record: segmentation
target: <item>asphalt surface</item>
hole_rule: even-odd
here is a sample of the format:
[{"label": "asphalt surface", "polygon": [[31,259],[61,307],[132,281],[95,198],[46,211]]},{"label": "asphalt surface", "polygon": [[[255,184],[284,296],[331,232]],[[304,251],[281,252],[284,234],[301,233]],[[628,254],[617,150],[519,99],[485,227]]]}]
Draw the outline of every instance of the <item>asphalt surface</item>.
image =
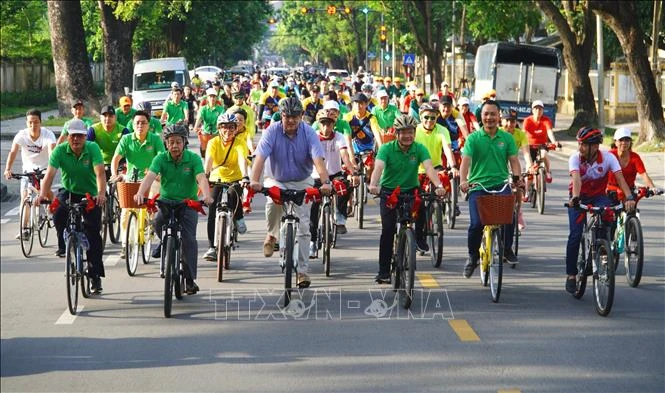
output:
[{"label": "asphalt surface", "polygon": [[[341,236],[332,254],[332,275],[325,278],[320,259],[310,261],[311,288],[295,296],[294,307],[284,310],[278,306],[284,281],[275,257],[263,258],[261,245],[264,237],[264,197],[257,196],[247,220],[249,232],[241,236],[239,248],[232,253],[232,269],[226,272],[222,283],[215,282],[215,264],[199,259],[199,293],[174,302],[172,319],[164,319],[162,307],[163,280],[159,278],[158,263],[140,264],[135,277],[128,276],[117,245],[108,245],[104,255],[106,270],[103,295],[79,300],[80,313],[74,318],[67,311],[63,260],[53,256],[55,240],[53,231],[44,250],[36,243],[32,258],[25,260],[15,237],[18,221],[16,200],[0,204],[0,298],[1,336],[0,391],[171,391],[372,392],[437,391],[482,392],[663,392],[665,385],[665,249],[662,245],[665,232],[663,197],[640,201],[646,255],[644,275],[639,288],[628,288],[619,266],[614,306],[609,317],[599,317],[593,309],[591,285],[580,301],[564,292],[564,256],[567,233],[567,216],[563,204],[567,187],[567,153],[554,152],[552,162],[554,181],[548,189],[545,215],[525,207],[527,226],[520,240],[520,263],[515,270],[506,266],[500,302],[491,303],[489,289],[480,285],[477,271],[471,279],[461,277],[466,251],[467,208],[464,202],[456,229],[445,231],[443,266],[433,269],[428,256],[418,256],[416,301],[408,313],[394,304],[395,295],[387,285],[375,285],[380,227],[378,209],[373,200],[368,202],[366,228],[360,231],[351,217],[348,234]],[[198,228],[199,256],[205,252],[205,218],[200,217]]]}]

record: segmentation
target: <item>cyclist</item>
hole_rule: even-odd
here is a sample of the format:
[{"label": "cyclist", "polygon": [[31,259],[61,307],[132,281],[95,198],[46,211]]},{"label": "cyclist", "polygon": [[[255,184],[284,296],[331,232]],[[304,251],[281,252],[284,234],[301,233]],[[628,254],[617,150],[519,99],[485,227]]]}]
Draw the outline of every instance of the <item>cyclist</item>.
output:
[{"label": "cyclist", "polygon": [[[152,133],[157,135],[161,135],[162,131],[162,126],[160,120],[154,117],[150,116],[149,117],[148,131]],[[144,101],[137,104],[137,111],[141,111],[151,115],[152,107],[151,103],[148,101]],[[134,132],[134,128],[133,121],[130,121],[127,127],[130,133]]]},{"label": "cyclist", "polygon": [[[36,169],[46,169],[48,165],[48,160],[51,153],[55,147],[56,141],[55,137],[52,131],[41,126],[41,112],[36,109],[29,109],[26,114],[26,122],[27,128],[19,131],[14,138],[7,159],[4,175],[7,180],[12,179],[12,167],[18,152],[21,151],[22,168],[23,172],[30,172]],[[27,196],[30,179],[22,176],[20,183],[20,188],[21,202]],[[19,240],[22,235],[25,239],[29,236],[29,232],[21,234],[20,231],[15,238]],[[28,225],[29,214],[23,214],[26,222],[23,222],[24,227]],[[53,195],[48,195],[50,199]]]},{"label": "cyclist", "polygon": [[278,111],[278,104],[280,99],[285,96],[279,91],[279,83],[274,81],[270,83],[267,91],[260,97],[258,105],[258,116],[259,122],[263,127],[267,127],[270,123],[271,116]]},{"label": "cyclist", "polygon": [[481,98],[481,103],[476,109],[474,114],[479,124],[479,126],[483,126],[481,115],[481,110],[482,106],[486,101],[490,100],[495,101],[496,99],[496,91],[493,89],[491,89],[486,92],[485,92]]},{"label": "cyclist", "polygon": [[418,121],[420,120],[418,115],[419,109],[422,104],[426,102],[425,99],[425,93],[422,88],[416,88],[414,97],[409,101],[408,114]]},{"label": "cyclist", "polygon": [[441,101],[444,96],[448,96],[454,103],[455,97],[454,93],[450,90],[449,82],[443,81],[440,86],[440,90],[437,94],[439,97],[439,101]]},{"label": "cyclist", "polygon": [[[440,116],[437,120],[437,123],[445,127],[449,130],[451,138],[451,145],[453,149],[461,149],[464,140],[470,135],[466,127],[466,123],[460,112],[453,107],[453,100],[447,95],[443,95],[440,99],[440,106],[439,104]],[[496,121],[498,122],[498,112]]]},{"label": "cyclist", "polygon": [[[503,130],[511,134],[519,151],[522,152],[525,163],[525,168],[531,168],[532,164],[531,158],[528,147],[526,134],[516,126],[517,122],[517,111],[510,109],[508,110],[502,110],[502,120]],[[520,232],[526,227],[521,208],[521,203],[518,203],[518,224]],[[524,202],[528,201],[528,194],[526,191],[520,202]]]},{"label": "cyclist", "polygon": [[[296,97],[290,97],[279,102],[279,109],[283,120],[273,124],[264,132],[256,150],[256,155],[253,165],[250,185],[254,191],[259,191],[262,187],[259,178],[263,172],[266,159],[269,159],[271,172],[269,179],[265,179],[266,187],[277,186],[283,189],[303,189],[313,185],[311,174],[314,166],[317,171],[322,183],[321,192],[328,195],[331,190],[331,184],[324,161],[324,153],[316,132],[308,125],[302,121],[303,109],[302,105]],[[298,261],[297,286],[302,287],[308,287],[311,282],[308,274],[308,247],[310,235],[305,223],[309,222],[309,210],[304,204],[296,207],[296,212],[302,223],[298,230],[299,244],[299,250],[294,253]],[[264,255],[268,257],[272,256],[276,240],[279,233],[281,215],[269,198],[266,205],[266,213],[268,232],[263,245]]]},{"label": "cyclist", "polygon": [[[544,103],[540,100],[535,100],[532,104],[532,115],[524,119],[523,128],[527,135],[532,161],[536,161],[540,145],[548,143],[548,138],[552,143],[556,144],[557,142],[552,129],[552,122],[550,118],[544,115]],[[550,170],[550,162],[546,152],[542,152],[546,168],[546,181],[551,184],[552,178]]]},{"label": "cyclist", "polygon": [[[639,173],[646,186],[653,189],[656,188],[652,180],[647,173],[639,154],[632,151],[632,137],[630,129],[623,127],[616,130],[614,134],[614,148],[609,151],[614,155],[620,163],[623,176],[630,189],[635,188],[635,180]],[[619,200],[625,200],[625,195],[622,191],[613,173],[609,172],[608,191],[615,191]]]},{"label": "cyclist", "polygon": [[311,96],[303,99],[302,101],[302,105],[304,109],[304,113],[303,120],[310,125],[316,120],[317,112],[323,108],[323,101],[320,97],[320,92],[319,87],[315,85],[312,88],[311,92]]},{"label": "cyclist", "polygon": [[[193,152],[186,148],[187,143],[188,131],[184,125],[174,124],[166,127],[163,133],[167,150],[159,154],[153,159],[148,171],[133,199],[139,204],[143,203],[143,195],[151,186],[157,175],[161,176],[160,193],[161,199],[172,201],[182,201],[186,199],[197,200],[197,185],[205,203],[209,205],[212,201],[209,191],[209,186],[204,172],[201,158]],[[185,273],[187,294],[195,294],[199,289],[195,281],[197,277],[197,266],[198,244],[196,238],[196,229],[198,221],[197,212],[191,209],[183,209],[180,218],[182,241],[183,260],[187,266]],[[155,215],[154,226],[158,237],[162,240],[162,228],[167,218],[166,214],[161,210]],[[159,258],[161,254],[161,245],[157,245],[152,254],[153,258]]]},{"label": "cyclist", "polygon": [[468,132],[471,133],[475,131],[480,129],[480,126],[475,115],[469,110],[470,100],[466,97],[461,97],[458,101],[459,108],[466,125]]},{"label": "cyclist", "polygon": [[74,120],[69,124],[68,143],[59,145],[54,150],[49,158],[48,167],[42,185],[39,197],[36,204],[52,195],[51,188],[56,172],[60,168],[62,187],[58,194],[59,206],[54,213],[54,222],[58,237],[58,252],[64,257],[66,247],[63,236],[68,216],[68,210],[66,202],[71,196],[71,201],[78,202],[89,194],[97,199],[97,203],[94,209],[83,212],[83,219],[84,231],[89,243],[87,258],[91,266],[89,273],[91,281],[91,289],[93,293],[98,294],[102,292],[102,284],[101,277],[105,276],[102,258],[101,217],[101,208],[105,202],[105,195],[106,179],[102,154],[100,147],[96,144],[86,140],[86,125],[80,120]]},{"label": "cyclist", "polygon": [[[149,120],[151,116],[148,112],[140,111],[136,111],[132,122],[134,131],[130,134],[124,135],[120,140],[114,154],[111,164],[111,176],[110,181],[134,181],[142,180],[152,161],[159,153],[165,151],[164,144],[159,135],[149,131]],[[123,245],[121,249],[121,258],[125,258],[125,232],[127,228],[127,222],[129,218],[128,209],[122,209],[121,216],[121,237]],[[118,168],[122,159],[125,159],[127,164],[127,176],[118,173]],[[159,185],[156,181],[151,188],[151,195],[156,194],[159,190]],[[138,178],[135,180],[131,176],[136,172]]]},{"label": "cyclist", "polygon": [[[241,201],[242,189],[239,183],[242,179],[245,184],[249,182],[246,157],[249,153],[244,139],[235,137],[239,118],[230,111],[219,116],[217,120],[218,135],[209,142],[209,148],[206,154],[204,165],[206,176],[213,182],[233,183],[228,192],[228,205],[234,210],[234,219],[238,233],[243,234],[247,229],[243,216],[243,211]],[[209,245],[209,249],[204,255],[204,259],[213,261],[218,258],[214,244],[215,224],[216,216],[214,212],[221,200],[223,187],[217,184],[212,190],[213,203],[209,207],[210,214],[208,215],[207,230]]]},{"label": "cyclist", "polygon": [[[319,126],[317,130],[320,142],[322,146],[324,154],[324,160],[329,178],[345,177],[342,167],[342,163],[348,168],[353,168],[352,164],[349,157],[348,146],[344,135],[334,130],[335,120],[328,110],[321,110],[317,115],[317,122]],[[320,203],[316,202],[311,203],[310,218],[310,232],[311,238],[310,242],[309,255],[310,258],[315,258],[317,249],[317,244],[319,212]],[[338,234],[344,234],[348,231],[345,226],[346,220],[346,206],[348,202],[350,194],[347,187],[347,192],[343,194],[338,194],[337,198],[335,222]],[[320,177],[315,169],[311,175],[314,180],[315,187],[321,187],[321,182]]]},{"label": "cyclist", "polygon": [[379,127],[379,133],[383,143],[394,139],[395,138],[393,126],[395,119],[400,113],[397,107],[393,104],[389,102],[389,93],[385,90],[381,89],[377,91],[376,96],[379,101],[379,105],[375,106],[371,111],[372,115],[377,119],[377,123]]},{"label": "cyclist", "polygon": [[395,77],[393,81],[394,93],[391,97],[391,98],[394,102],[399,103],[399,101],[404,94],[406,90],[405,86],[403,84],[402,86],[402,81],[400,77]]},{"label": "cyclist", "polygon": [[608,152],[600,151],[599,146],[604,138],[601,131],[592,127],[581,127],[578,132],[576,138],[578,142],[578,151],[573,153],[569,159],[569,172],[572,179],[569,188],[570,205],[568,209],[569,227],[569,233],[566,250],[566,271],[567,277],[565,285],[566,292],[575,293],[576,287],[577,262],[580,243],[584,226],[584,215],[577,211],[574,206],[580,203],[589,204],[596,206],[605,206],[611,203],[606,194],[606,188],[611,171],[621,189],[627,196],[625,206],[628,211],[632,211],[635,207],[634,198],[624,178],[620,164],[614,155]]},{"label": "cyclist", "polygon": [[70,122],[75,119],[80,119],[89,127],[93,124],[91,119],[84,117],[85,111],[85,103],[81,100],[74,100],[71,107],[71,111],[73,118],[67,121],[64,125],[56,144],[64,143],[67,139],[67,132]]},{"label": "cyclist", "polygon": [[169,125],[181,122],[184,124],[188,124],[189,120],[189,111],[187,102],[182,100],[183,91],[179,86],[172,88],[171,99],[166,101],[164,105],[164,109],[160,121]]},{"label": "cyclist", "polygon": [[[358,164],[354,155],[370,151],[374,151],[375,144],[380,145],[380,136],[378,123],[375,117],[367,111],[368,97],[361,93],[353,96],[353,110],[344,116],[344,121],[348,122],[352,132],[346,134],[347,144],[353,147],[354,154],[352,157],[353,166],[357,168]],[[372,168],[368,168],[368,178],[371,177]]]},{"label": "cyclist", "polygon": [[243,127],[242,130],[239,123],[238,132],[245,132],[244,137],[247,141],[247,145],[250,152],[253,152],[253,139],[256,133],[256,124],[255,113],[251,106],[246,103],[247,94],[242,90],[233,91],[233,96],[234,104],[227,112],[237,109],[235,108],[242,109],[246,112],[243,118]]},{"label": "cyclist", "polygon": [[131,98],[127,96],[122,96],[119,101],[119,107],[115,111],[117,121],[120,125],[124,127],[128,127],[131,122],[136,111],[136,109],[132,108],[132,102]]},{"label": "cyclist", "polygon": [[[481,111],[482,115],[483,125],[479,131],[472,133],[466,141],[462,154],[462,162],[460,170],[460,188],[462,192],[468,192],[470,223],[468,230],[468,259],[464,268],[464,277],[470,278],[477,266],[480,257],[479,252],[483,229],[478,212],[477,197],[488,194],[479,187],[471,188],[470,184],[479,183],[489,190],[501,189],[509,176],[508,163],[513,173],[512,181],[520,188],[524,187],[520,176],[521,170],[517,154],[518,150],[512,136],[498,127],[499,123],[499,106],[495,101],[489,100],[484,103]],[[513,265],[518,261],[512,250],[513,236],[507,235],[504,238],[504,259]],[[509,234],[513,233],[513,224],[504,226],[504,233]],[[510,188],[504,190],[503,194],[510,194]]]},{"label": "cyclist", "polygon": [[379,260],[379,271],[375,279],[377,283],[390,283],[390,263],[393,252],[393,240],[396,232],[397,216],[395,209],[386,206],[387,198],[398,185],[403,193],[411,192],[419,187],[418,172],[419,165],[423,165],[427,175],[436,188],[436,194],[440,196],[444,195],[445,191],[432,164],[427,148],[423,145],[414,141],[418,123],[413,117],[406,115],[400,115],[395,121],[396,140],[386,143],[379,149],[369,187],[370,193],[377,195],[381,192],[380,210],[382,226],[380,239]]},{"label": "cyclist", "polygon": [[196,130],[200,144],[200,149],[201,157],[205,157],[206,148],[209,141],[217,135],[217,129],[216,122],[220,115],[225,112],[225,108],[222,106],[217,104],[217,91],[213,88],[209,88],[206,92],[208,98],[206,105],[200,108],[194,129]]},{"label": "cyclist", "polygon": [[189,115],[188,117],[188,121],[187,125],[190,129],[194,127],[197,111],[198,113],[198,101],[197,97],[193,94],[192,87],[187,85],[183,89],[183,96],[182,100],[186,102],[188,106]]},{"label": "cyclist", "polygon": [[111,105],[107,105],[102,108],[100,118],[100,122],[94,124],[88,128],[87,139],[92,142],[96,142],[101,149],[104,165],[108,167],[106,171],[107,178],[111,176],[110,169],[110,165],[114,154],[121,137],[129,133],[129,129],[116,122],[115,108]]}]

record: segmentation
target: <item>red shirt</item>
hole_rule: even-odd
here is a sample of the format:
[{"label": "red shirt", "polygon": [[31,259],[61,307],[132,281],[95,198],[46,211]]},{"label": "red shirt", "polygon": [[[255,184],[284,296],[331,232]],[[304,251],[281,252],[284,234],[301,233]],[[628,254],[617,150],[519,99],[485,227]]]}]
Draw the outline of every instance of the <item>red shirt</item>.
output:
[{"label": "red shirt", "polygon": [[548,137],[547,130],[552,128],[552,123],[550,119],[545,115],[541,116],[540,120],[536,121],[532,115],[524,119],[523,125],[522,129],[526,132],[528,140],[529,146],[545,144],[548,142]]},{"label": "red shirt", "polygon": [[473,122],[477,122],[476,116],[470,111],[465,112],[467,113],[462,113],[464,119],[466,123],[467,130],[469,134],[476,130],[473,127]]},{"label": "red shirt", "polygon": [[[640,157],[637,153],[631,151],[629,156],[629,160],[626,166],[622,166],[622,172],[625,179],[630,189],[635,186],[635,180],[638,173],[642,174],[646,172],[643,162]],[[614,189],[619,189],[619,187],[616,179],[612,173],[610,173],[608,183],[608,187]],[[610,150],[610,153],[614,155],[617,159],[621,163],[619,158],[617,148]]]}]

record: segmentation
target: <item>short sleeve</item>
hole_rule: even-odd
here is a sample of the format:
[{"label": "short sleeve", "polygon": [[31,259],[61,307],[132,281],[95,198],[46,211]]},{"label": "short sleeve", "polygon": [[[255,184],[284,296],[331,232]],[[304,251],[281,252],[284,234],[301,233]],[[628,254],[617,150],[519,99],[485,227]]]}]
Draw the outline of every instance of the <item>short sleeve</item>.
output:
[{"label": "short sleeve", "polygon": [[48,165],[54,168],[59,169],[60,167],[60,162],[61,152],[63,148],[66,148],[67,144],[65,143],[60,145],[54,149],[51,155],[50,154]]},{"label": "short sleeve", "polygon": [[156,174],[160,174],[161,172],[161,166],[164,159],[164,155],[168,153],[161,152],[163,153],[158,154],[152,161],[149,168],[149,171],[154,173]]},{"label": "short sleeve", "polygon": [[392,143],[393,142],[389,142],[389,143],[382,144],[378,151],[376,158],[384,162],[387,162],[388,150],[390,145],[391,147]]},{"label": "short sleeve", "polygon": [[634,163],[636,170],[637,174],[642,174],[646,173],[646,170],[643,161],[642,161],[640,156],[636,153],[631,152],[631,159]]},{"label": "short sleeve", "polygon": [[348,147],[346,140],[342,134],[336,133],[335,139],[335,143],[338,150],[347,149]]},{"label": "short sleeve", "polygon": [[472,133],[466,141],[462,150],[462,155],[465,156],[472,157],[474,152],[473,147],[474,143],[472,142],[477,138],[474,138],[475,133]]},{"label": "short sleeve", "polygon": [[619,172],[622,170],[620,164],[618,160],[613,154],[607,153],[602,153],[603,155],[603,159],[607,160],[607,164],[610,171],[614,173]]},{"label": "short sleeve", "polygon": [[128,137],[123,136],[120,140],[116,148],[115,153],[115,154],[119,155],[123,157],[126,157],[127,153],[126,148],[127,150],[127,142],[126,140]]},{"label": "short sleeve", "polygon": [[23,146],[24,142],[23,133],[23,131],[19,131],[14,137],[12,143],[21,146]]},{"label": "short sleeve", "polygon": [[204,173],[202,160],[200,156],[196,154],[192,154],[194,163],[193,166],[193,170],[194,176],[198,176],[200,174]]},{"label": "short sleeve", "polygon": [[580,158],[579,153],[576,152],[569,157],[569,173],[578,172],[579,172],[580,160]]},{"label": "short sleeve", "polygon": [[420,163],[421,163],[432,158],[431,157],[428,150],[427,149],[422,143],[413,142],[416,143],[418,158]]},{"label": "short sleeve", "polygon": [[104,163],[102,155],[101,150],[97,144],[95,143],[90,143],[89,145],[93,166],[102,165],[104,165]]}]

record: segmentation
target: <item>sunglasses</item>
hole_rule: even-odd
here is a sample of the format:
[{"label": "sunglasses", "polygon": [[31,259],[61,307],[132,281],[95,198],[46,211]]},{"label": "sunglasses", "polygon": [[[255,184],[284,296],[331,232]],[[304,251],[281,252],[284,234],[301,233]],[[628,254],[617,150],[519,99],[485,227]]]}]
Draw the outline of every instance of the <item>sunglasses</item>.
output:
[{"label": "sunglasses", "polygon": [[431,120],[435,120],[438,118],[435,116],[423,116],[424,121],[425,120],[428,120],[433,121]]}]

